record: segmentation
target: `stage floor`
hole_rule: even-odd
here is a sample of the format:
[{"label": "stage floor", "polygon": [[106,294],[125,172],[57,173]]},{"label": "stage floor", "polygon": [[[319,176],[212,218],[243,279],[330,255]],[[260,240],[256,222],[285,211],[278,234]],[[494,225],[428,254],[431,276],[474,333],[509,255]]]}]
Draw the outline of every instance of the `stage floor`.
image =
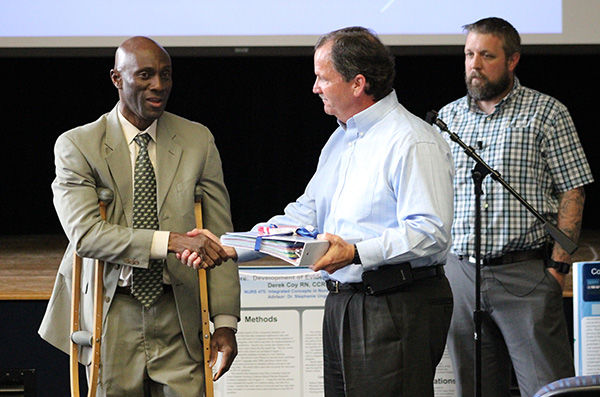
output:
[{"label": "stage floor", "polygon": [[[0,236],[0,300],[49,300],[58,268],[67,244],[67,238],[62,235],[25,235],[23,236]],[[269,257],[265,257],[260,260],[244,263],[249,266],[291,266],[284,261]]]},{"label": "stage floor", "polygon": [[[49,299],[58,267],[67,243],[66,237],[59,235],[28,235],[26,236],[0,236],[0,300],[45,300]],[[600,260],[600,231],[585,230],[582,234],[579,244],[579,248],[574,255],[574,261],[593,261]],[[286,262],[268,257],[257,261],[244,263],[243,266],[289,266]],[[572,279],[570,274],[566,284],[564,295],[568,297],[572,296]]]}]

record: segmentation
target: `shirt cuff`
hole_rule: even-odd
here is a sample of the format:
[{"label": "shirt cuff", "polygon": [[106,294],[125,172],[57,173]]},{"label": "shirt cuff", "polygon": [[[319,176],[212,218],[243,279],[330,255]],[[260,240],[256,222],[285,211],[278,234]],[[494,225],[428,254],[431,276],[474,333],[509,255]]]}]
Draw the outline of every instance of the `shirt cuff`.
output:
[{"label": "shirt cuff", "polygon": [[234,316],[226,314],[222,314],[220,315],[216,315],[213,319],[214,328],[216,329],[218,328],[227,327],[232,329],[237,332],[237,318]]},{"label": "shirt cuff", "polygon": [[168,252],[168,244],[170,233],[169,231],[155,231],[153,235],[152,243],[150,253],[150,259],[155,260],[162,259],[166,259]]},{"label": "shirt cuff", "polygon": [[368,239],[356,243],[357,250],[359,254],[364,271],[376,266],[381,265],[384,259],[381,255],[381,251],[378,239]]}]

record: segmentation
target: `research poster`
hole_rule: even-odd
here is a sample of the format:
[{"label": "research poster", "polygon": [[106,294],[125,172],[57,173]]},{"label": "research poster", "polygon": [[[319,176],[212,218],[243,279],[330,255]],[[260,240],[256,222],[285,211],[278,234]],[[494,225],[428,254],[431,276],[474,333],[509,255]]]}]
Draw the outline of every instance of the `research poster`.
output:
[{"label": "research poster", "polygon": [[574,348],[575,370],[576,375],[581,376],[591,375],[600,373],[600,262],[577,262],[573,264],[573,314],[574,336]]},{"label": "research poster", "polygon": [[[240,267],[241,297],[241,320],[237,327],[238,355],[228,373],[215,384],[215,397],[320,397],[324,396],[323,387],[323,371],[321,330],[325,299],[328,292],[320,275],[308,268],[286,267]],[[434,382],[436,397],[454,396],[454,380],[449,358],[446,353],[438,368]]]}]

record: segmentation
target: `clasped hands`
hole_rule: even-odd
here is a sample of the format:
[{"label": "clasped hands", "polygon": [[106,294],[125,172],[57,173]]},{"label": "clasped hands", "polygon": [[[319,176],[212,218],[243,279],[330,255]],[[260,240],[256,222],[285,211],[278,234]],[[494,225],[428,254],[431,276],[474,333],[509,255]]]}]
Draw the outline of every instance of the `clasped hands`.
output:
[{"label": "clasped hands", "polygon": [[211,269],[219,265],[224,261],[237,257],[235,250],[231,247],[226,247],[221,244],[219,238],[207,229],[194,229],[184,234],[172,232],[170,233],[168,250],[175,253],[177,258],[184,264],[195,269]]},{"label": "clasped hands", "polygon": [[[169,251],[176,253],[176,257],[184,264],[195,269],[211,269],[229,259],[237,259],[237,253],[233,247],[223,246],[218,238],[213,233],[206,229],[194,229],[185,234],[175,233],[172,232],[169,241]],[[339,236],[328,233],[325,233],[318,236],[319,239],[324,239],[330,242],[329,250],[313,265],[309,267],[315,271],[324,270],[331,274],[337,270],[350,264],[354,256],[354,246],[345,241]]]}]

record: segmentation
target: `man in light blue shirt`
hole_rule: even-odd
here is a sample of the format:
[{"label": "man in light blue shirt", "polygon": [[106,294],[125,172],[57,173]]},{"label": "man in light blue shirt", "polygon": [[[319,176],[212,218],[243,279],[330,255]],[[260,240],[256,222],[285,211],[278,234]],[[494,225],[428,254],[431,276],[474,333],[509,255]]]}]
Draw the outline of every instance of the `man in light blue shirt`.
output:
[{"label": "man in light blue shirt", "polygon": [[[316,271],[323,271],[330,292],[326,300],[323,330],[325,396],[433,396],[433,380],[435,369],[443,353],[452,310],[452,294],[442,266],[451,243],[450,233],[453,210],[453,163],[448,145],[433,128],[400,105],[392,86],[394,78],[394,58],[376,36],[366,29],[357,27],[338,30],[323,36],[316,45],[314,57],[315,83],[312,90],[322,98],[325,112],[337,118],[339,126],[322,150],[316,172],[301,196],[285,208],[285,214],[271,218],[268,223],[291,225],[314,225],[331,244],[327,253],[311,267]],[[230,251],[240,261],[250,260],[254,252]],[[195,260],[197,255],[193,254],[184,259]]]}]

